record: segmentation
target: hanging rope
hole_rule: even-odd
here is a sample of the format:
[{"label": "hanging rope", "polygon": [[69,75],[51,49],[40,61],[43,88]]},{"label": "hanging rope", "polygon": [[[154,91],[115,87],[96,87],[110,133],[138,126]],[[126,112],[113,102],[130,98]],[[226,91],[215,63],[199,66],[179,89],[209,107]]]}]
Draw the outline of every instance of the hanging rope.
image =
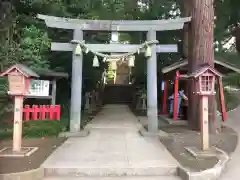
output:
[{"label": "hanging rope", "polygon": [[131,52],[118,55],[114,55],[114,54],[112,55],[100,53],[88,48],[87,44],[86,46],[84,39],[83,41],[76,40],[72,40],[71,42],[72,44],[76,44],[80,45],[83,50],[84,48],[84,50],[87,54],[89,51],[93,53],[94,55],[99,56],[103,58],[109,59],[110,58],[115,59],[115,58],[117,59],[130,56],[134,55],[136,53],[140,53],[141,49],[145,48],[149,48],[150,45],[156,44],[160,41],[157,40],[147,41],[143,43],[137,48],[136,49],[134,52]]}]

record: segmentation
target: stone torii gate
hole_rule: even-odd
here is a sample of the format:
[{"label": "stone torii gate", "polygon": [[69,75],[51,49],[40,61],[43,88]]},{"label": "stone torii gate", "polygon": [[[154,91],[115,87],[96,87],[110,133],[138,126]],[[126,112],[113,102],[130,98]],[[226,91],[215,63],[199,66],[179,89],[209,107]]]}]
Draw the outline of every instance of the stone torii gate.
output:
[{"label": "stone torii gate", "polygon": [[[43,15],[39,14],[37,18],[44,20],[47,26],[52,28],[69,29],[73,30],[73,40],[83,41],[83,31],[109,31],[113,32],[124,31],[136,31],[147,32],[147,41],[151,41],[156,40],[156,31],[177,30],[182,29],[185,23],[191,21],[190,17],[167,20],[123,20],[119,21],[107,20],[98,20],[76,19],[65,18]],[[59,43],[53,42],[51,45],[51,51],[73,51],[72,60],[72,75],[71,96],[70,119],[70,133],[76,133],[80,132],[81,118],[82,73],[82,68],[83,56],[76,56],[74,52],[76,48],[76,44],[66,43]],[[147,101],[148,131],[155,134],[158,130],[158,120],[157,97],[157,53],[164,53],[177,52],[177,45],[174,44],[170,45],[157,45],[155,44],[151,46],[151,56],[147,58]],[[86,46],[96,52],[115,53],[135,52],[139,45],[129,44],[86,44]]]}]

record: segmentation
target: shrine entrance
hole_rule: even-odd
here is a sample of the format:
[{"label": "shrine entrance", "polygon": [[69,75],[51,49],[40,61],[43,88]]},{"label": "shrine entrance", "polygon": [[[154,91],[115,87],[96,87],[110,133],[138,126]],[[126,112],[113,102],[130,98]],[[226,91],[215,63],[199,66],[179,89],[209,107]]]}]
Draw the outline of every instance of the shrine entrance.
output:
[{"label": "shrine entrance", "polygon": [[[176,44],[164,45],[159,45],[156,36],[157,31],[176,30],[182,29],[185,23],[190,22],[191,18],[190,17],[167,20],[129,20],[123,21],[101,20],[71,19],[38,14],[38,18],[44,20],[47,26],[52,28],[69,29],[73,30],[73,38],[72,42],[60,43],[51,42],[51,51],[73,51],[72,60],[72,73],[71,96],[70,119],[70,132],[75,133],[80,131],[81,119],[81,107],[82,97],[79,95],[82,94],[82,73],[83,53],[89,53],[87,52],[94,53],[93,66],[99,66],[98,57],[102,57],[103,61],[116,62],[120,60],[127,61],[129,65],[133,64],[131,57],[133,57],[135,53],[145,53],[147,64],[147,105],[148,127],[149,132],[153,133],[158,131],[158,118],[157,95],[157,53],[173,53],[178,51]],[[83,31],[111,31],[113,34],[121,31],[130,32],[138,31],[147,32],[147,41],[141,44],[125,44],[115,43],[118,41],[112,36],[111,44],[86,44],[83,37]],[[129,83],[129,79],[128,75],[119,73],[115,77],[114,82],[117,82],[121,84]],[[103,53],[111,53],[110,55]]]}]

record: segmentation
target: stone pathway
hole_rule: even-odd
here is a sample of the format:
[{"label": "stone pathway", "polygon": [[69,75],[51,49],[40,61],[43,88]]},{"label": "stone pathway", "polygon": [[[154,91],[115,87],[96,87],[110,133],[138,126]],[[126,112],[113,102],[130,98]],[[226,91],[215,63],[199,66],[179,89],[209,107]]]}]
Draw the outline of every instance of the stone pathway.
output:
[{"label": "stone pathway", "polygon": [[[228,163],[226,168],[220,180],[239,180],[240,174],[239,168],[240,156],[240,140],[238,137],[238,142],[238,144],[234,153],[232,154],[230,162]],[[238,134],[238,136],[239,138],[240,136],[240,106],[233,110],[233,111],[228,113],[227,115],[228,117],[226,123],[229,126],[235,130]]]},{"label": "stone pathway", "polygon": [[[42,166],[45,168],[45,173],[49,176],[70,177],[80,176],[99,177],[95,179],[102,179],[107,180],[106,176],[164,176],[166,180],[166,176],[172,179],[179,179],[174,176],[178,163],[160,142],[157,138],[146,138],[141,136],[138,132],[141,126],[136,117],[132,113],[128,107],[124,105],[106,105],[87,127],[90,131],[90,135],[88,137],[80,138],[70,138],[48,158]],[[125,180],[133,180],[136,178],[130,177]],[[155,179],[153,177],[148,180]]]}]

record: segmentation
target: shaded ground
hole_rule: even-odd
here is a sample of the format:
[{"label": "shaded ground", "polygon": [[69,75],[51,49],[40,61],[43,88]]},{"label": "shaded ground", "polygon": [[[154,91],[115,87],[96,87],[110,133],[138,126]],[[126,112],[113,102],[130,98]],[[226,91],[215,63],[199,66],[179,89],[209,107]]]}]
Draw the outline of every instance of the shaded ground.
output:
[{"label": "shaded ground", "polygon": [[[0,174],[10,173],[27,171],[33,169],[39,168],[40,166],[51,153],[67,139],[64,138],[46,138],[42,139],[33,139],[23,140],[23,146],[38,147],[39,149],[29,157],[20,157],[16,158],[10,157],[0,157]],[[12,146],[12,141],[1,141],[0,144],[0,148]]]},{"label": "shaded ground", "polygon": [[103,106],[100,106],[98,107],[94,110],[90,112],[85,111],[84,113],[84,117],[82,122],[81,125],[81,129],[84,129],[87,124],[91,122],[96,115],[101,111],[102,107]]},{"label": "shaded ground", "polygon": [[[169,138],[162,138],[161,141],[178,161],[183,166],[189,168],[194,171],[199,171],[207,169],[212,167],[216,164],[217,160],[218,159],[214,157],[206,158],[199,158],[197,159],[190,155],[184,148],[185,147],[193,146],[196,147],[200,148],[200,136],[199,132],[193,131],[188,130],[186,126],[172,126],[174,125],[170,126],[160,127],[160,129],[170,134]],[[237,133],[230,128],[224,127],[222,133],[210,136],[210,141],[211,145],[219,148],[230,154],[235,150],[237,144],[238,138]]]},{"label": "shaded ground", "polygon": [[138,117],[139,116],[147,116],[147,111],[139,110],[136,109],[133,105],[129,105],[129,107],[134,115]]}]

